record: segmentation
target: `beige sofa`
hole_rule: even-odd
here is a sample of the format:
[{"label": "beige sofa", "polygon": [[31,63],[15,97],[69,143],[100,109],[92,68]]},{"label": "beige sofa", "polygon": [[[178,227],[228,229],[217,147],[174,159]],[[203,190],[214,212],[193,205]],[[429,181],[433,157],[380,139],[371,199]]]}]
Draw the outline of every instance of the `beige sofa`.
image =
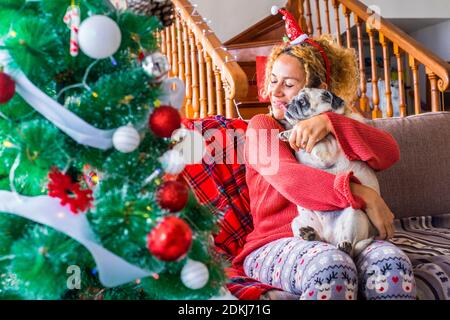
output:
[{"label": "beige sofa", "polygon": [[409,256],[413,264],[419,299],[450,299],[450,112],[438,112],[411,116],[404,118],[394,118],[380,119],[369,121],[372,125],[387,131],[393,135],[399,144],[401,153],[401,158],[399,162],[389,169],[378,173],[382,196],[396,216],[396,235],[393,242],[402,248]]}]

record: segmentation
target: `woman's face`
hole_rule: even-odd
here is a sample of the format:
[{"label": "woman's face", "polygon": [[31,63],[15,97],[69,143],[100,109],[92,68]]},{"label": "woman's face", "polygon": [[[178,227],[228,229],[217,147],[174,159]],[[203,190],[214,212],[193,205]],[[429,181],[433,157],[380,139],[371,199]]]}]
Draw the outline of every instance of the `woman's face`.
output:
[{"label": "woman's face", "polygon": [[305,85],[306,80],[306,76],[303,64],[298,59],[287,54],[281,54],[273,64],[273,66],[268,91],[272,108],[273,117],[280,120],[284,118],[284,114],[286,109],[286,105],[292,100]]}]

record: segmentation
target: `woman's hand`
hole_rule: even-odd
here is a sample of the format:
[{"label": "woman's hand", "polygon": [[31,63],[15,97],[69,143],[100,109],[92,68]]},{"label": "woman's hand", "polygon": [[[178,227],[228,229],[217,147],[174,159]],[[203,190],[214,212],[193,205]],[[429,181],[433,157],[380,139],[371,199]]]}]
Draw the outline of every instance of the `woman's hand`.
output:
[{"label": "woman's hand", "polygon": [[386,240],[392,238],[394,235],[394,231],[395,231],[393,222],[394,220],[394,215],[384,201],[380,195],[375,191],[369,187],[365,186],[355,183],[350,183],[351,191],[353,195],[358,196],[364,200],[366,204],[366,208],[365,211],[369,219],[378,231],[379,235],[374,239],[381,240]]},{"label": "woman's hand", "polygon": [[292,148],[297,151],[301,148],[310,153],[317,142],[318,142],[328,135],[332,131],[332,127],[331,123],[329,119],[326,115],[322,114],[313,117],[309,119],[298,122],[293,128],[289,139],[289,143]]}]

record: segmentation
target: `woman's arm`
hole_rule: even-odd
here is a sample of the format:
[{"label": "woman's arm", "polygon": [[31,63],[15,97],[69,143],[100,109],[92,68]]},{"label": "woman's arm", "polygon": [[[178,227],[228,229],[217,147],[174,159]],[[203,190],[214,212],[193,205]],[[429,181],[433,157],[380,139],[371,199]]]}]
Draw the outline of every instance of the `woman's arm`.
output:
[{"label": "woman's arm", "polygon": [[400,159],[400,153],[398,144],[390,134],[384,131],[342,115],[331,112],[324,113],[328,118],[331,125],[330,129],[338,141],[344,152],[350,160],[359,160],[367,162],[374,170],[383,170],[389,168]]},{"label": "woman's arm", "polygon": [[305,208],[324,211],[337,210],[351,206],[355,208],[362,208],[366,205],[361,198],[353,196],[350,189],[350,181],[360,183],[350,172],[335,175],[299,163],[293,155],[292,150],[286,142],[281,142],[278,138],[278,132],[283,129],[276,121],[266,115],[258,115],[251,119],[246,132],[245,157],[246,165],[257,172],[282,195],[290,201]]},{"label": "woman's arm", "polygon": [[366,205],[365,211],[369,219],[377,230],[379,235],[375,239],[384,240],[389,239],[393,237],[395,230],[393,222],[394,220],[394,215],[379,194],[369,187],[364,186],[359,184],[355,184],[351,183],[350,186],[352,194],[361,198],[365,201]]}]

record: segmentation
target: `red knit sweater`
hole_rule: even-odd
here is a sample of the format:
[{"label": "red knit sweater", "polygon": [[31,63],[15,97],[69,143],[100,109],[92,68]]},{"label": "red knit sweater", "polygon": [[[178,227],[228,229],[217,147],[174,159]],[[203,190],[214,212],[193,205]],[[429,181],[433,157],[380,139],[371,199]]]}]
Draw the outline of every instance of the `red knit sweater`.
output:
[{"label": "red knit sweater", "polygon": [[[355,208],[364,208],[365,204],[361,199],[352,195],[350,189],[350,181],[358,182],[351,172],[335,175],[298,163],[288,143],[275,140],[279,149],[272,149],[270,134],[263,134],[264,130],[269,133],[271,129],[285,130],[278,122],[266,115],[257,115],[251,119],[247,129],[245,150],[246,172],[246,180],[249,189],[250,207],[254,225],[254,229],[247,237],[243,250],[232,262],[236,265],[241,264],[246,256],[254,250],[272,241],[286,237],[292,237],[291,222],[297,214],[297,205],[310,209],[324,211],[341,209],[351,206]],[[399,150],[398,145],[391,135],[383,131],[344,116],[330,112],[326,114],[332,123],[334,134],[347,157],[351,160],[359,160],[366,161],[374,170],[382,170],[389,167],[399,160]],[[255,151],[270,158],[278,153],[279,162],[276,174],[267,171],[267,159],[255,161],[254,157]],[[251,132],[256,132],[258,149],[250,147],[250,143],[255,144],[255,140],[250,138]]]}]

